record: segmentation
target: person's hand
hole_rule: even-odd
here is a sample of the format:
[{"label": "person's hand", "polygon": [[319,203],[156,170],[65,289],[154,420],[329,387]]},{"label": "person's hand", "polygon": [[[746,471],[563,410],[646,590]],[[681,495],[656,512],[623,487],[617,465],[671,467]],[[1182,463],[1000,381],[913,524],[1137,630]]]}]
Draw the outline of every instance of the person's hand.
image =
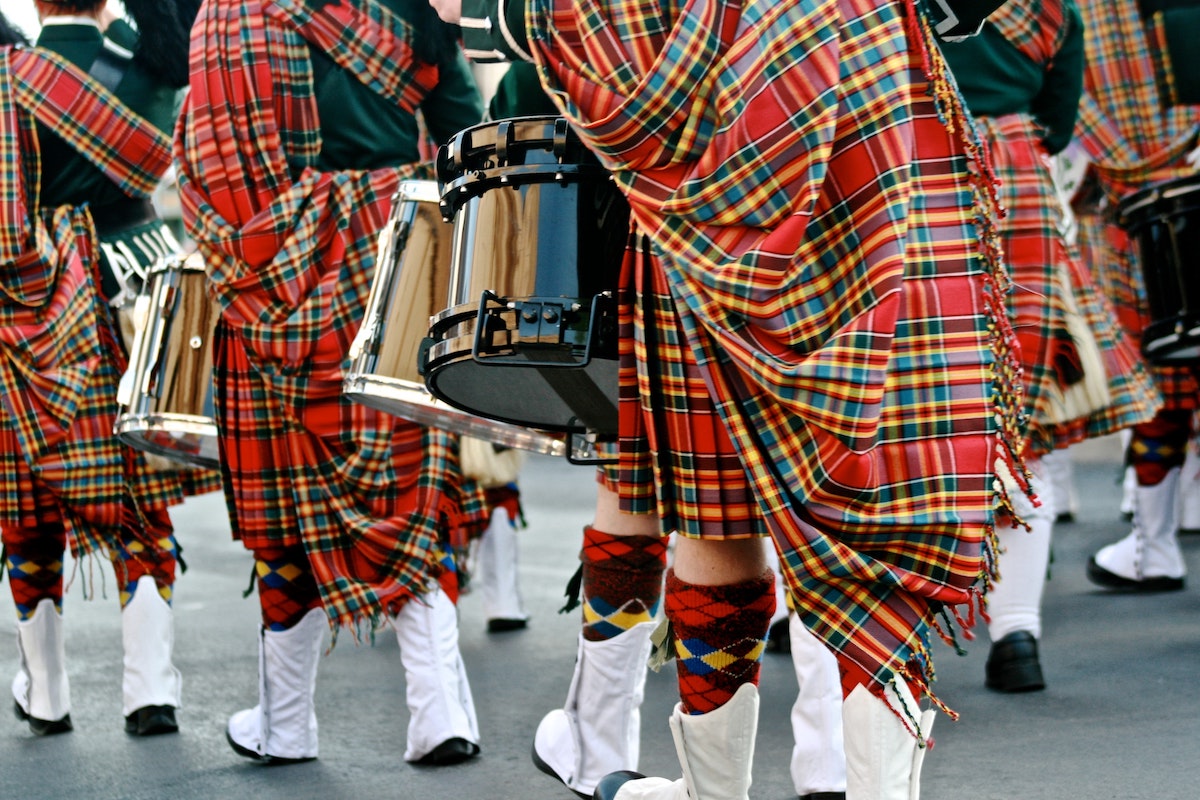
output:
[{"label": "person's hand", "polygon": [[461,21],[462,5],[462,0],[429,0],[430,5],[444,22],[457,25]]}]

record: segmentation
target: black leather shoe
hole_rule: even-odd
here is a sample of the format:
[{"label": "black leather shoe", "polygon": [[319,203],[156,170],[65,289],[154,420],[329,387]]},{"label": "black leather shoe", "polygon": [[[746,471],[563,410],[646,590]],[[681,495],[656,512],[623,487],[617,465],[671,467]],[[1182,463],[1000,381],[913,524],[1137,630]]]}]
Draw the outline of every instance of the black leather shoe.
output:
[{"label": "black leather shoe", "polygon": [[434,749],[413,763],[425,766],[445,766],[457,764],[479,755],[480,749],[478,745],[460,737],[455,737],[438,744]]},{"label": "black leather shoe", "polygon": [[508,618],[492,618],[487,621],[487,632],[492,633],[506,632],[524,629],[528,626],[526,619]]},{"label": "black leather shoe", "polygon": [[791,654],[790,630],[789,619],[785,617],[770,625],[766,646],[767,651],[783,654]]},{"label": "black leather shoe", "polygon": [[1017,631],[1007,635],[993,644],[985,668],[985,685],[990,689],[1001,692],[1010,693],[1037,691],[1044,689],[1045,684],[1038,657],[1037,640],[1027,631]]},{"label": "black leather shoe", "polygon": [[1174,578],[1162,576],[1145,578],[1141,580],[1130,579],[1116,574],[1098,565],[1093,556],[1089,561],[1087,567],[1087,576],[1093,583],[1106,588],[1129,592],[1142,592],[1146,593],[1175,591],[1182,590],[1185,584],[1184,578]]},{"label": "black leather shoe", "polygon": [[799,796],[797,800],[846,800],[846,792],[816,792]]},{"label": "black leather shoe", "polygon": [[625,770],[611,773],[605,776],[598,782],[593,795],[594,800],[612,800],[623,785],[629,781],[644,778],[643,774],[632,771]]},{"label": "black leather shoe", "polygon": [[147,706],[138,709],[125,717],[125,732],[132,735],[147,736],[178,732],[174,706],[162,705],[160,706]]},{"label": "black leather shoe", "polygon": [[44,736],[58,734],[73,731],[73,726],[69,714],[65,715],[62,719],[54,721],[43,720],[32,716],[25,712],[15,699],[12,708],[17,719],[28,723],[30,730],[38,736]]}]

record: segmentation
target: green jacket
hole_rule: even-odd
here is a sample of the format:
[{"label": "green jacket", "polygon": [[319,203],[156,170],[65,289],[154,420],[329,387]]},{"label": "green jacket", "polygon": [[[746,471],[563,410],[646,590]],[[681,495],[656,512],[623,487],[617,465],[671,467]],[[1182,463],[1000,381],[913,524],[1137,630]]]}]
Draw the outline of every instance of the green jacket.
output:
[{"label": "green jacket", "polygon": [[[124,199],[124,194],[98,169],[50,131],[39,125],[38,132],[42,161],[41,202],[43,206],[78,205],[89,202],[95,207],[106,206]],[[124,75],[114,89],[114,94],[128,108],[168,135],[173,132],[179,93],[144,70],[133,60],[126,58]],[[84,24],[44,24],[35,45],[59,54],[85,71],[89,71],[104,46],[104,36],[96,26]],[[131,52],[116,42],[136,43],[136,34],[122,21],[111,27],[109,42],[127,57]]]},{"label": "green jacket", "polygon": [[1070,142],[1083,86],[1084,42],[1081,16],[1073,1],[1064,6],[1065,21],[1069,31],[1061,48],[1047,64],[1036,63],[1021,52],[992,24],[985,23],[979,35],[958,43],[942,43],[942,50],[958,84],[968,108],[973,115],[992,118],[1019,113],[1031,114],[1046,131],[1043,142],[1050,154],[1060,152]]},{"label": "green jacket", "polygon": [[[380,168],[420,161],[418,125],[414,118],[389,100],[377,94],[348,72],[337,67],[329,57],[314,47],[309,47],[314,76],[314,88],[321,125],[322,148],[317,167],[326,171]],[[431,137],[439,144],[446,142],[458,132],[479,123],[483,116],[483,105],[466,59],[458,52],[449,63],[441,65],[438,85],[421,105],[420,110]],[[428,0],[382,0],[382,4],[405,19],[411,19],[416,4]]]}]

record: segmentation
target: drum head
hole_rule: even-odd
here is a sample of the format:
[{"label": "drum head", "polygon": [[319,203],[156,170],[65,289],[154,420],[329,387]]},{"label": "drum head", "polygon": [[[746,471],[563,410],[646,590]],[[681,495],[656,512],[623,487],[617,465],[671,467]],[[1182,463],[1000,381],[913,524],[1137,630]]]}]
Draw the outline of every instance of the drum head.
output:
[{"label": "drum head", "polygon": [[427,376],[427,385],[434,395],[449,400],[466,410],[485,410],[487,417],[513,424],[566,433],[592,433],[602,436],[616,435],[618,418],[617,404],[618,362],[614,359],[596,359],[582,367],[497,364],[471,359],[469,352],[448,361]]}]

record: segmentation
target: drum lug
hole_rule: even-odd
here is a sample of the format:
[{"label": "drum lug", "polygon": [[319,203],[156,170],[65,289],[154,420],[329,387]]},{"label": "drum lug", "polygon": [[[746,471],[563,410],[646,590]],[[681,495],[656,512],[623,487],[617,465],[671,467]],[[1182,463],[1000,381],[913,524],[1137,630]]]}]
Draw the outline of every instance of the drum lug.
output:
[{"label": "drum lug", "polygon": [[563,322],[567,310],[562,303],[550,302],[532,301],[516,303],[518,318],[518,334],[521,341],[533,344],[550,344],[557,345],[562,339]]}]

